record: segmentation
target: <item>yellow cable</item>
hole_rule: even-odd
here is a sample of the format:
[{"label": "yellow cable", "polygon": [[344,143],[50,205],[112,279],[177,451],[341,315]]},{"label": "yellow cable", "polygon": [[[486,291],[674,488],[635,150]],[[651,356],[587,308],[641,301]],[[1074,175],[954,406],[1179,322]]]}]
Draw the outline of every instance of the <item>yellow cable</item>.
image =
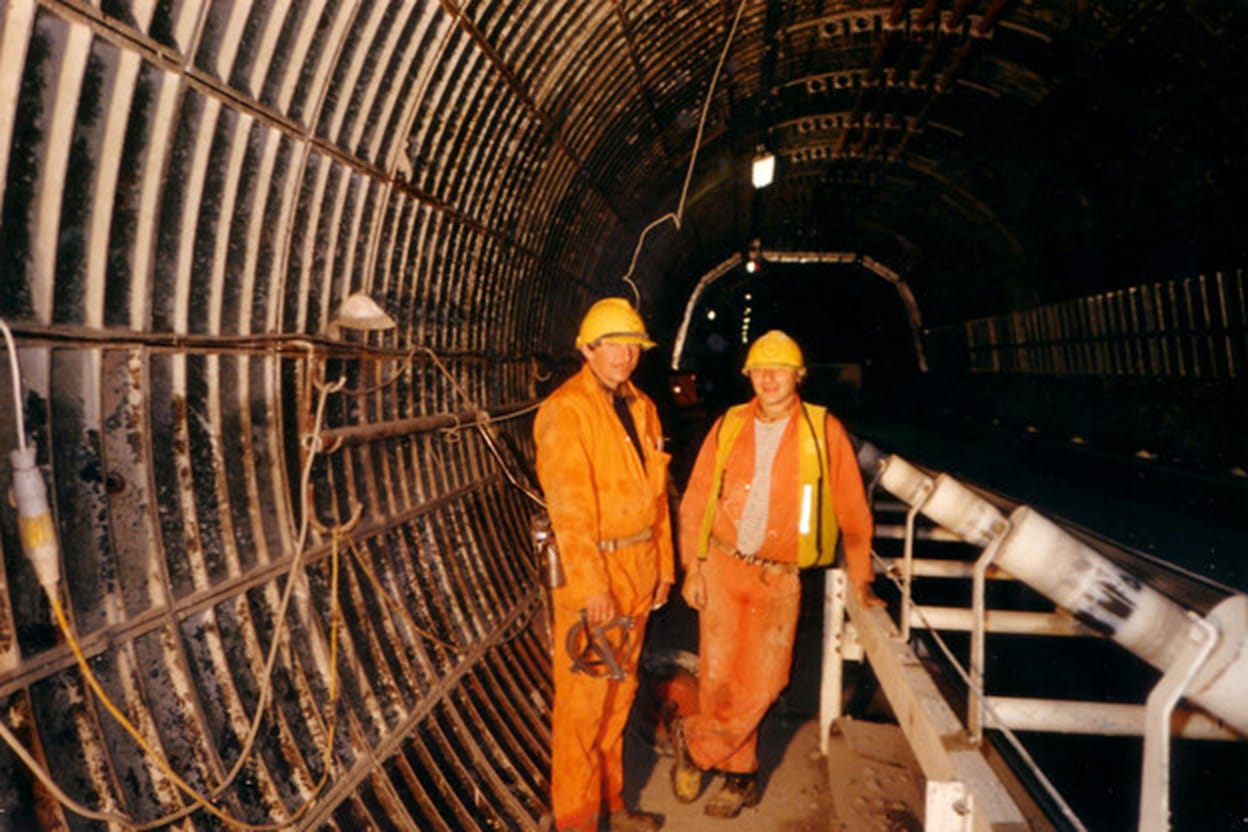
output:
[{"label": "yellow cable", "polygon": [[[104,707],[171,781],[192,800],[194,805],[156,820],[136,825],[132,819],[115,813],[94,811],[71,799],[1,722],[0,736],[61,804],[75,813],[92,819],[121,824],[136,830],[144,830],[166,825],[203,808],[232,828],[266,832],[283,829],[295,822],[311,807],[313,799],[327,781],[332,765],[332,749],[336,728],[337,676],[337,645],[340,614],[338,599],[338,580],[340,568],[339,543],[342,536],[341,526],[334,526],[332,552],[331,647],[330,692],[327,741],[323,754],[324,770],[309,799],[288,819],[279,824],[251,824],[228,815],[181,778],[163,755],[155,749],[111,700],[94,675],[67,619],[56,590],[47,591],[47,596],[58,626],[77,661],[85,681]],[[272,647],[266,663],[264,680],[255,715],[242,751],[233,769],[214,791],[213,799],[219,796],[241,770],[255,740],[271,688],[271,674],[281,637],[291,592],[305,548],[309,512],[313,510],[308,499],[306,484],[318,449],[311,446],[301,480],[305,503],[297,547],[282,600]],[[319,385],[320,394],[312,437],[318,436],[328,393],[342,388],[342,383],[335,385]]]},{"label": "yellow cable", "polygon": [[[325,744],[322,752],[323,766],[322,774],[312,788],[310,796],[298,810],[285,820],[277,824],[258,825],[235,821],[242,828],[267,832],[284,829],[297,822],[312,806],[315,798],[327,782],[332,766],[332,752],[336,729],[338,690],[337,651],[339,626],[341,615],[338,599],[338,584],[340,568],[339,541],[342,535],[341,526],[334,526],[331,553],[331,636],[329,698],[326,709],[325,720],[328,726]],[[194,812],[196,807],[191,807],[132,828],[137,832],[158,828],[185,817]],[[228,782],[217,787],[215,794],[220,794]]]},{"label": "yellow cable", "polygon": [[[51,605],[58,624],[89,686],[115,719],[155,761],[158,767],[195,801],[196,805],[143,824],[136,824],[132,818],[114,812],[93,810],[70,797],[0,719],[0,737],[60,804],[81,817],[124,826],[137,832],[163,826],[185,817],[202,806],[234,828],[265,832],[283,829],[298,821],[313,804],[311,798],[286,821],[276,824],[257,825],[240,821],[224,814],[178,777],[164,757],[154,749],[120,711],[102,689],[86,661],[79,643],[73,635],[58,598],[50,597]],[[332,768],[332,752],[336,729],[336,708],[338,696],[337,650],[339,626],[341,619],[337,588],[340,569],[338,542],[341,531],[336,528],[332,556],[331,655],[330,694],[326,710],[327,734],[322,756],[324,765],[322,775],[312,789],[312,797],[316,796],[324,786]]]},{"label": "yellow cable", "polygon": [[228,815],[211,803],[177,774],[164,757],[151,746],[138,730],[110,699],[100,685],[91,669],[79,644],[72,632],[58,597],[54,592],[48,595],[56,621],[77,661],[85,681],[111,715],[135,740],[143,751],[149,755],[164,774],[188,797],[196,804],[231,826],[246,825]]},{"label": "yellow cable", "polygon": [[[244,745],[232,770],[214,790],[211,800],[180,777],[162,754],[154,748],[108,696],[93,673],[72,630],[57,592],[47,593],[57,623],[80,668],[85,682],[108,712],[171,781],[192,801],[193,805],[155,820],[136,825],[133,819],[116,813],[92,810],[69,797],[1,721],[0,737],[62,805],[82,817],[126,826],[134,830],[149,830],[179,820],[202,808],[232,828],[262,832],[285,829],[302,818],[328,780],[333,761],[332,752],[336,729],[338,635],[341,618],[339,600],[340,542],[345,537],[352,554],[381,598],[404,619],[412,630],[446,648],[461,653],[463,647],[443,640],[416,624],[408,611],[388,594],[350,535],[344,534],[341,524],[334,526],[332,541],[330,680],[326,719],[328,727],[323,755],[323,771],[307,801],[285,821],[277,824],[254,824],[235,818],[211,803],[236,778],[251,751],[271,690],[272,672],[281,638],[291,593],[305,549],[310,512],[314,510],[307,495],[312,464],[319,449],[310,445],[301,480],[304,510],[297,536],[296,551],[279,607],[278,624],[267,660],[258,705]],[[318,437],[328,394],[343,389],[342,380],[334,385],[318,384],[320,395],[310,436]],[[533,496],[513,479],[485,427],[493,420],[487,419],[473,423],[514,485]],[[472,403],[466,392],[431,349],[425,348],[439,369],[464,399]],[[401,372],[385,383],[397,380]]]},{"label": "yellow cable", "polygon": [[[87,684],[114,719],[131,735],[143,751],[149,755],[164,774],[199,807],[205,809],[232,827],[250,830],[280,830],[297,821],[312,805],[311,798],[291,817],[279,824],[253,824],[234,818],[210,803],[208,799],[179,777],[162,754],[152,747],[138,730],[111,700],[102,688],[89,665],[79,643],[74,635],[58,598],[50,594],[51,605],[59,627],[76,659]],[[337,678],[337,647],[340,616],[338,589],[340,567],[339,542],[342,536],[340,528],[335,528],[331,557],[331,652],[329,714],[327,720],[329,728],[323,753],[324,767],[321,777],[313,788],[313,797],[323,788],[332,767],[332,746],[336,728]],[[109,814],[107,819],[126,823],[138,831],[168,824],[190,812],[184,811],[136,826],[131,819]],[[89,816],[105,820],[94,812]]]}]

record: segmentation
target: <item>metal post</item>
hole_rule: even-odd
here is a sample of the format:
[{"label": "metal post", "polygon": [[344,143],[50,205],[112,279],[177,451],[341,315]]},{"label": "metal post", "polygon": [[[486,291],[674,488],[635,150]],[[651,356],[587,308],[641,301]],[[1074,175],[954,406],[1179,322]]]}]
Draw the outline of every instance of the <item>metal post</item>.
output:
[{"label": "metal post", "polygon": [[1161,679],[1148,696],[1146,708],[1142,781],[1140,803],[1139,832],[1167,832],[1169,828],[1170,804],[1169,798],[1171,719],[1175,706],[1200,671],[1217,644],[1219,635],[1217,629],[1205,619],[1188,612],[1192,624],[1184,650],[1163,674]]},{"label": "metal post", "polygon": [[928,500],[934,486],[933,480],[923,475],[910,496],[910,507],[907,512],[903,545],[901,603],[899,614],[900,618],[900,637],[904,642],[909,640],[911,628],[913,561],[916,518]]},{"label": "metal post", "polygon": [[820,750],[825,757],[828,753],[829,735],[832,723],[842,715],[843,703],[843,667],[844,657],[842,651],[845,641],[847,575],[843,569],[832,569],[827,571],[825,579],[824,610],[824,634],[819,712]]},{"label": "metal post", "polygon": [[968,728],[972,742],[979,744],[983,737],[985,693],[984,678],[986,626],[986,571],[998,554],[1000,540],[1004,538],[1003,534],[993,539],[976,561],[973,572],[972,625],[971,639],[970,682],[968,693]]},{"label": "metal post", "polygon": [[912,596],[913,556],[916,518],[923,503],[921,498],[918,503],[907,511],[903,547],[901,600],[900,615],[900,635],[903,641],[907,641],[910,637]]}]

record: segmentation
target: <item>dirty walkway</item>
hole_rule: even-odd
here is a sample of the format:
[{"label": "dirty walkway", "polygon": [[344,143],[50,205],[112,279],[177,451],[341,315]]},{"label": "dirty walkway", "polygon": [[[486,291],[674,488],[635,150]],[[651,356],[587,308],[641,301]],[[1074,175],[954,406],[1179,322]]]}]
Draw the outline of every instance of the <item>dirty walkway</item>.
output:
[{"label": "dirty walkway", "polygon": [[[803,576],[803,600],[790,684],[762,722],[760,744],[760,784],[764,790],[760,803],[732,820],[707,817],[702,808],[721,781],[710,779],[702,797],[694,804],[680,804],[673,796],[670,784],[671,755],[666,733],[655,724],[656,698],[652,677],[647,685],[645,676],[626,745],[627,799],[645,810],[662,813],[666,818],[665,831],[699,830],[731,832],[849,832],[865,828],[857,821],[871,815],[870,829],[913,830],[912,800],[916,793],[910,772],[859,755],[863,745],[883,746],[880,732],[865,725],[832,741],[828,758],[820,753],[817,721],[822,629],[822,572]],[[654,673],[679,667],[696,668],[697,616],[677,599],[652,619],[644,665]],[[891,773],[884,780],[906,779],[907,787],[872,795],[882,769]],[[873,694],[873,686],[854,690],[852,678],[862,678],[847,667],[847,701]],[[886,812],[891,821],[878,825]]]}]

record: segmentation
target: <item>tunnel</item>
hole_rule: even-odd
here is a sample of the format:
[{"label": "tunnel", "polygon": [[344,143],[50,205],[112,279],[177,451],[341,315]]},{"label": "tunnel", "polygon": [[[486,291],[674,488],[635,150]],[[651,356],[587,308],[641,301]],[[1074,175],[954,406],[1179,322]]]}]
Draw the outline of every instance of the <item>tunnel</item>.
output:
[{"label": "tunnel", "polygon": [[[774,327],[795,335],[809,353],[811,395],[829,403],[857,436],[924,457],[914,431],[938,423],[966,450],[1003,433],[1080,456],[1086,525],[1096,527],[1098,471],[1127,470],[1125,500],[1166,499],[1190,522],[1184,566],[1242,590],[1248,467],[1248,233],[1248,6],[1208,0],[375,0],[0,0],[0,311],[8,344],[0,375],[4,494],[41,480],[52,518],[44,561],[28,559],[14,501],[0,508],[0,828],[537,829],[547,807],[552,662],[542,578],[529,533],[540,498],[532,472],[534,409],[576,367],[575,324],[597,298],[623,296],[640,309],[656,341],[636,376],[659,405],[673,452],[675,493],[710,415],[749,394],[739,371],[749,341]],[[1141,507],[1109,534],[1166,558],[1160,517]]]}]

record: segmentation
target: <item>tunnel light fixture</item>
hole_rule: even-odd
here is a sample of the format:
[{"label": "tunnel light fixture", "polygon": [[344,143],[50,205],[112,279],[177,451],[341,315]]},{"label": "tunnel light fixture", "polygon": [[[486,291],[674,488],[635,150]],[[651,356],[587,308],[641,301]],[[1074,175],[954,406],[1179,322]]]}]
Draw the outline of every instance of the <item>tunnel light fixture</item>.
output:
[{"label": "tunnel light fixture", "polygon": [[337,314],[330,322],[328,332],[331,337],[340,337],[342,330],[371,331],[389,330],[396,327],[396,321],[382,309],[379,304],[366,294],[358,292],[348,296],[339,308]]},{"label": "tunnel light fixture", "polygon": [[[747,250],[744,265],[748,274],[755,274],[760,270],[762,259],[761,241],[755,237],[750,243]],[[752,297],[747,293],[745,296],[745,300],[749,301]]]},{"label": "tunnel light fixture", "polygon": [[768,187],[774,180],[776,160],[774,154],[764,149],[760,149],[753,159],[751,172],[752,184],[757,189]]}]

